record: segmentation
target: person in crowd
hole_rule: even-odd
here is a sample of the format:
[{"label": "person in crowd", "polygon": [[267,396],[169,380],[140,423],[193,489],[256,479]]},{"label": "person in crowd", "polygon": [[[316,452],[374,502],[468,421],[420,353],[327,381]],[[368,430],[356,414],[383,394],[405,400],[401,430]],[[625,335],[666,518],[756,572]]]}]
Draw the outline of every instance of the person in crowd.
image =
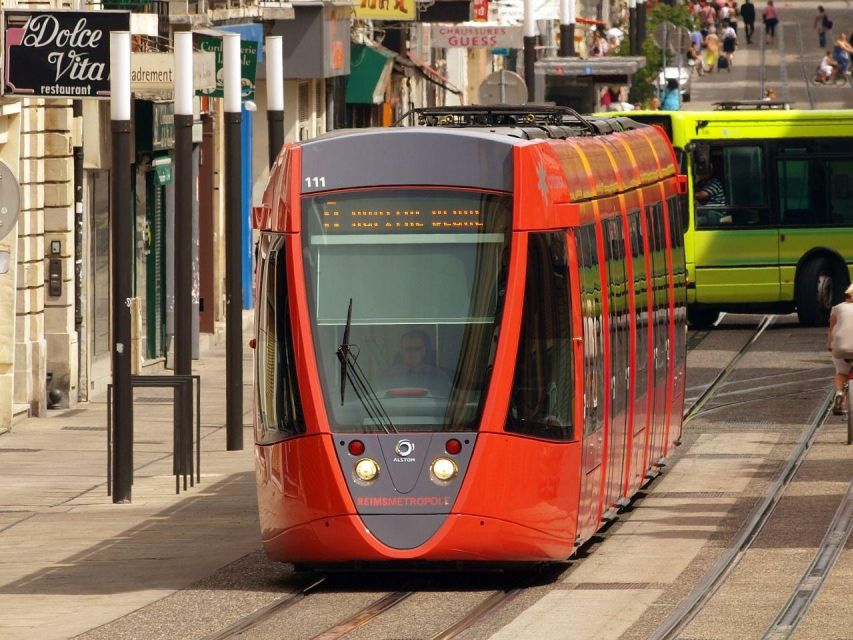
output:
[{"label": "person in crowd", "polygon": [[765,92],[764,100],[773,101],[778,100],[778,95],[776,91],[772,88],[768,88]]},{"label": "person in crowd", "polygon": [[754,26],[756,14],[755,13],[755,7],[751,0],[746,0],[740,10],[740,14],[744,24],[744,32],[747,44],[751,44],[751,40],[754,32]]},{"label": "person in crowd", "polygon": [[733,58],[737,45],[737,37],[735,32],[730,23],[727,22],[721,34],[723,43],[723,52],[728,61],[727,69],[730,73],[733,62]]},{"label": "person in crowd", "polygon": [[778,14],[773,0],[767,0],[767,3],[764,9],[762,17],[765,29],[765,43],[770,44],[775,41],[775,29],[779,21]]},{"label": "person in crowd", "polygon": [[832,23],[825,11],[823,6],[819,5],[817,8],[819,13],[815,16],[814,23],[814,28],[817,30],[819,39],[819,46],[822,50],[826,48],[827,34],[831,29]]},{"label": "person in crowd", "polygon": [[675,111],[680,110],[681,102],[680,90],[678,80],[674,78],[667,79],[666,84],[662,92],[660,110]]},{"label": "person in crowd", "polygon": [[697,74],[701,77],[704,73],[704,65],[701,57],[697,50],[695,41],[691,43],[687,53],[687,62],[689,66],[696,70]]},{"label": "person in crowd", "polygon": [[829,82],[837,71],[837,64],[833,58],[831,50],[827,50],[824,56],[819,63],[815,82],[821,83],[825,83]]},{"label": "person in crowd", "polygon": [[848,373],[853,363],[853,283],[845,291],[845,300],[833,307],[830,316],[829,328],[827,340],[827,349],[831,351],[835,370],[834,382],[835,392],[833,407],[833,413],[837,415],[842,413],[843,390],[847,381]]},{"label": "person in crowd", "polygon": [[695,45],[696,50],[697,54],[701,54],[702,50],[702,43],[706,34],[704,35],[698,30],[694,28],[690,33],[690,39]]},{"label": "person in crowd", "polygon": [[600,98],[600,103],[605,109],[605,111],[622,111],[623,99],[621,88],[616,86],[608,86],[603,89]]},{"label": "person in crowd", "polygon": [[832,52],[833,53],[833,57],[838,67],[839,73],[847,74],[850,66],[850,53],[853,53],[853,46],[851,46],[847,40],[845,33],[840,33],[834,44]]},{"label": "person in crowd", "polygon": [[709,32],[705,39],[703,46],[705,61],[705,67],[709,73],[713,72],[716,68],[720,47],[720,38],[717,36],[715,27],[709,27]]}]

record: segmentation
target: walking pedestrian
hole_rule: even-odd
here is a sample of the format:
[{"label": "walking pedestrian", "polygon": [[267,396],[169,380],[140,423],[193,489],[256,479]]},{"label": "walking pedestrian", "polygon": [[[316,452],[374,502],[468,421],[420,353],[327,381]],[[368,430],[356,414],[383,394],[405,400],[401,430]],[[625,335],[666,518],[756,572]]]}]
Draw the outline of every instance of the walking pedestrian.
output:
[{"label": "walking pedestrian", "polygon": [[775,29],[779,21],[777,12],[773,0],[768,0],[763,12],[763,20],[765,28],[765,43],[768,44],[775,40]]},{"label": "walking pedestrian", "polygon": [[727,69],[730,73],[733,62],[733,57],[737,44],[737,40],[736,33],[730,23],[726,22],[723,30],[721,34],[723,42],[723,52],[728,61]]},{"label": "walking pedestrian", "polygon": [[754,26],[756,14],[755,13],[755,7],[751,0],[746,0],[740,10],[740,14],[744,22],[744,30],[747,44],[751,44],[751,40],[754,32]]},{"label": "walking pedestrian", "polygon": [[681,105],[681,98],[680,94],[679,81],[673,77],[666,80],[666,85],[662,92],[660,110],[676,111],[679,110]]},{"label": "walking pedestrian", "polygon": [[845,33],[841,33],[835,41],[833,49],[833,56],[839,68],[839,72],[843,74],[847,74],[850,66],[850,53],[853,53],[853,46],[851,46],[847,40]]},{"label": "walking pedestrian", "polygon": [[705,60],[705,66],[708,72],[711,73],[716,69],[717,65],[720,46],[720,40],[716,33],[716,30],[713,26],[709,28],[709,32],[703,44],[703,49]]},{"label": "walking pedestrian", "polygon": [[818,13],[814,21],[814,28],[817,30],[819,38],[819,45],[821,49],[826,49],[826,34],[831,30],[833,23],[825,12],[824,7],[819,5],[817,8],[818,9]]}]

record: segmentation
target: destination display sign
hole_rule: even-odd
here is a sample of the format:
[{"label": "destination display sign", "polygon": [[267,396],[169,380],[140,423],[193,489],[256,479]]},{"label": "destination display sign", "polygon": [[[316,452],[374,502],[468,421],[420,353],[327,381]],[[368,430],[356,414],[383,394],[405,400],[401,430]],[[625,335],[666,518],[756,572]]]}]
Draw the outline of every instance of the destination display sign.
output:
[{"label": "destination display sign", "polygon": [[27,10],[9,9],[3,11],[3,25],[6,59],[5,63],[3,89],[4,93],[35,97],[109,97],[109,71],[110,31],[129,31],[130,25],[129,11],[91,11]]},{"label": "destination display sign", "polygon": [[484,225],[482,212],[478,206],[463,202],[455,206],[450,202],[445,208],[412,206],[408,203],[400,203],[401,206],[389,206],[385,203],[377,203],[375,207],[366,202],[349,203],[331,200],[321,204],[320,216],[323,231],[325,235],[346,234],[430,233],[449,232],[453,233],[481,231]]}]

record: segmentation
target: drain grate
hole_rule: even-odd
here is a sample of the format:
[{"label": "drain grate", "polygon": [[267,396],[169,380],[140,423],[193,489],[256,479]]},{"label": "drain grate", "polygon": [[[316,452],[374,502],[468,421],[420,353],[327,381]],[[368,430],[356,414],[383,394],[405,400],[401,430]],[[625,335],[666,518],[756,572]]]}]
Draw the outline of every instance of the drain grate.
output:
[{"label": "drain grate", "polygon": [[762,459],[765,457],[759,454],[747,453],[688,453],[684,455],[685,458],[704,459]]},{"label": "drain grate", "polygon": [[736,492],[714,491],[687,491],[681,492],[672,491],[668,492],[653,492],[649,493],[649,498],[679,498],[683,499],[698,498],[715,498],[738,497],[741,495]]},{"label": "drain grate", "polygon": [[574,590],[631,590],[654,589],[662,589],[669,586],[662,583],[648,582],[635,582],[631,583],[611,582],[583,582],[574,585]]},{"label": "drain grate", "polygon": [[142,396],[134,398],[134,403],[149,404],[172,404],[172,398],[167,396],[159,396],[161,397],[153,396]]},{"label": "drain grate", "polygon": [[66,426],[61,428],[61,430],[78,431],[106,431],[106,426]]},{"label": "drain grate", "polygon": [[76,409],[72,409],[64,411],[56,416],[59,417],[69,417],[73,416],[78,415],[85,412],[87,409],[78,408]]}]

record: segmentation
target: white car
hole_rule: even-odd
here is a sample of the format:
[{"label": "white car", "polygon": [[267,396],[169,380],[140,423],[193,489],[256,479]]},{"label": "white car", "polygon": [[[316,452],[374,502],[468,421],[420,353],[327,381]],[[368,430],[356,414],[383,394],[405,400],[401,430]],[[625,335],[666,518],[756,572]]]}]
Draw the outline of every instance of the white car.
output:
[{"label": "white car", "polygon": [[689,102],[691,98],[691,88],[692,68],[686,64],[680,67],[676,66],[667,66],[659,73],[657,82],[658,86],[661,91],[665,88],[668,79],[678,79],[681,94],[683,102]]}]

